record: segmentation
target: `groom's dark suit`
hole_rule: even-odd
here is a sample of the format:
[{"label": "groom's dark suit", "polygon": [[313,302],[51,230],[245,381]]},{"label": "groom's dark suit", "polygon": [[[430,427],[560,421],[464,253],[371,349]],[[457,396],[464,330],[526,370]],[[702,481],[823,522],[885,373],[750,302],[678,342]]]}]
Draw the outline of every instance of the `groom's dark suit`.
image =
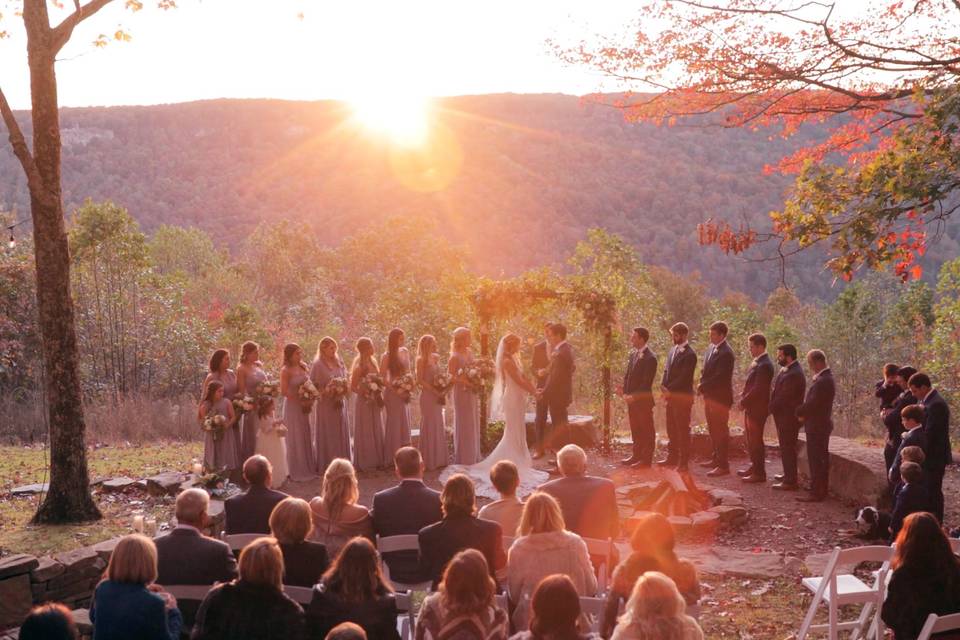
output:
[{"label": "groom's dark suit", "polygon": [[573,398],[573,374],[575,369],[573,349],[568,342],[563,341],[551,352],[547,378],[542,391],[542,398],[546,403],[550,415],[551,431],[568,422],[568,408]]},{"label": "groom's dark suit", "polygon": [[689,344],[685,343],[671,348],[668,356],[661,383],[667,393],[666,408],[666,422],[669,440],[668,447],[667,464],[676,465],[684,471],[688,467],[690,452],[690,422],[693,403],[693,381],[697,360],[696,354]]},{"label": "groom's dark suit", "polygon": [[[531,365],[537,389],[543,389],[546,383],[547,377],[547,373],[542,376],[537,372],[548,370],[550,365],[549,352],[550,354],[549,346],[546,340],[541,340],[534,345]],[[542,398],[536,398],[536,416],[535,420],[536,442],[538,447],[543,447],[547,421],[548,409],[546,400]]]},{"label": "groom's dark suit", "polygon": [[655,448],[655,431],[653,415],[654,402],[652,388],[657,368],[657,358],[645,344],[644,349],[631,351],[623,384],[623,394],[631,397],[627,404],[628,414],[633,443],[633,457],[638,462],[650,465]]}]

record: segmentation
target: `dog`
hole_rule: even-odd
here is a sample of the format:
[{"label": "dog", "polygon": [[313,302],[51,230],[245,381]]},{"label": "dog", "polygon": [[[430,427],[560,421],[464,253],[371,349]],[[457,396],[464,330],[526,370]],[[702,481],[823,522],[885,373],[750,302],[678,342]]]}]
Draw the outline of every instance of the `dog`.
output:
[{"label": "dog", "polygon": [[891,522],[891,517],[889,513],[879,511],[871,505],[858,510],[855,517],[855,521],[857,525],[857,532],[856,537],[867,540],[874,540],[881,539],[886,540],[889,536],[889,530]]}]

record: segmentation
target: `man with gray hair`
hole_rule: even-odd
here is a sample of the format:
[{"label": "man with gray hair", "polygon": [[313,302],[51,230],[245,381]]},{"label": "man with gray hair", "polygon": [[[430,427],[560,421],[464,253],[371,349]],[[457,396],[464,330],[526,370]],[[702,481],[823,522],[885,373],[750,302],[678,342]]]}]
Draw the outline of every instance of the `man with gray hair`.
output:
[{"label": "man with gray hair", "polygon": [[587,463],[586,454],[582,448],[574,444],[567,444],[557,454],[557,464],[562,477],[548,482],[540,486],[538,490],[548,493],[557,499],[562,511],[567,529],[583,537],[600,539],[615,538],[619,530],[619,522],[614,483],[608,479],[586,475]]},{"label": "man with gray hair", "polygon": [[267,457],[258,454],[250,457],[243,463],[243,476],[249,486],[246,492],[227,499],[224,504],[225,516],[225,530],[227,534],[237,534],[254,533],[269,534],[270,530],[268,521],[274,507],[287,497],[285,493],[271,489],[272,467]]},{"label": "man with gray hair", "polygon": [[[237,575],[236,561],[229,546],[224,542],[203,536],[202,530],[210,524],[208,516],[209,496],[203,489],[192,488],[179,493],[175,507],[177,526],[169,534],[155,539],[158,561],[158,574],[157,583],[163,585],[209,585],[234,579]],[[186,624],[192,625],[198,604],[190,601],[179,603]]]}]

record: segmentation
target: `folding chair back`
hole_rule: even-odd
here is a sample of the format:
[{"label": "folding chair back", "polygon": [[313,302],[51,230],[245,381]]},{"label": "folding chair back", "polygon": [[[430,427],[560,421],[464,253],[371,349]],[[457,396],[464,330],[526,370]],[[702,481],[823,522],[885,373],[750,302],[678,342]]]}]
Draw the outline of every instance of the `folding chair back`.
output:
[{"label": "folding chair back", "polygon": [[929,640],[933,634],[942,633],[948,631],[960,630],[960,613],[941,616],[931,613],[928,617],[920,633],[916,640]]},{"label": "folding chair back", "polygon": [[580,597],[581,613],[587,616],[590,624],[590,632],[599,634],[601,629],[602,617],[606,602],[605,598],[591,597]]},{"label": "folding chair back", "polygon": [[283,588],[284,593],[299,604],[305,606],[310,604],[313,598],[313,588],[294,586],[284,585]]},{"label": "folding chair back", "polygon": [[265,537],[266,534],[222,534],[223,541],[227,543],[234,552],[240,551],[255,540],[262,537]]},{"label": "folding chair back", "polygon": [[433,581],[427,581],[419,583],[403,583],[391,580],[389,566],[382,558],[382,554],[401,551],[415,551],[419,553],[419,540],[416,533],[383,537],[377,536],[377,548],[381,555],[381,565],[384,576],[393,586],[395,591],[429,591]]},{"label": "folding chair back", "polygon": [[607,539],[597,539],[584,537],[583,539],[587,546],[588,552],[591,556],[603,556],[604,560],[597,569],[598,593],[603,594],[607,591],[608,577],[612,573],[613,547],[613,540],[609,538]]},{"label": "folding chair back", "polygon": [[409,593],[394,593],[396,605],[399,613],[397,620],[397,629],[400,635],[401,640],[410,640],[413,634],[415,622],[411,597]]}]

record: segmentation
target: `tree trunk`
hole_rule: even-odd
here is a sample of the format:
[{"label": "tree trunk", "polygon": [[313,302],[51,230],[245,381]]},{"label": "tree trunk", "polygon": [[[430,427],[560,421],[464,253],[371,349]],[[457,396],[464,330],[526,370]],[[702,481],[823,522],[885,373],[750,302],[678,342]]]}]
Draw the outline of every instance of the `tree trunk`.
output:
[{"label": "tree trunk", "polygon": [[55,51],[45,0],[29,0],[24,3],[23,15],[28,37],[28,57],[31,81],[34,162],[43,184],[41,193],[31,187],[31,208],[35,246],[38,312],[45,371],[50,440],[50,488],[33,521],[37,523],[60,523],[99,519],[101,515],[90,494],[85,442],[85,425],[80,387],[78,350],[74,321],[74,309],[70,291],[70,259],[64,220],[61,187],[61,148],[56,77],[54,65]]}]

